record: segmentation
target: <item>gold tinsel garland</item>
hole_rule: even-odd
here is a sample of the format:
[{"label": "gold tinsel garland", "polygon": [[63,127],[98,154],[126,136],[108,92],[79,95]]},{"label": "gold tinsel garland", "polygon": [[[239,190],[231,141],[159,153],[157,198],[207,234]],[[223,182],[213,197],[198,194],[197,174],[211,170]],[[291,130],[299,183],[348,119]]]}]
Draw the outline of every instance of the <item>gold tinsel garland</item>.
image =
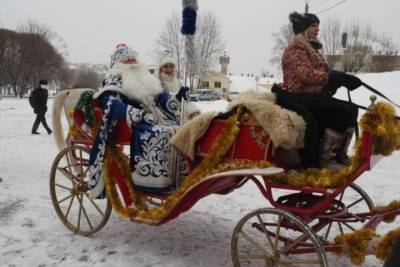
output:
[{"label": "gold tinsel garland", "polygon": [[[359,123],[360,127],[363,131],[367,131],[374,136],[374,154],[381,154],[385,156],[389,155],[394,151],[400,149],[400,125],[395,116],[395,110],[390,104],[379,102],[372,107],[369,111],[364,114]],[[328,169],[320,169],[310,168],[298,173],[285,174],[281,174],[270,177],[274,182],[288,184],[298,186],[305,186],[329,188],[334,188],[342,185],[350,178],[363,162],[361,155],[361,144],[360,140],[355,143],[355,154],[350,159],[351,164],[347,167],[343,168],[336,172]]]},{"label": "gold tinsel garland", "polygon": [[[112,145],[107,146],[104,175],[107,193],[113,207],[117,213],[126,218],[148,220],[155,222],[160,220],[167,214],[170,209],[176,205],[188,189],[206,177],[215,173],[235,169],[273,166],[265,161],[234,160],[227,162],[222,162],[222,158],[234,141],[239,131],[237,124],[237,116],[234,115],[227,120],[224,128],[213,144],[210,152],[185,180],[179,189],[158,207],[150,209],[146,206],[144,197],[134,190],[133,182],[128,159],[119,147]],[[385,103],[376,103],[369,112],[365,113],[360,122],[361,129],[368,132],[374,136],[374,153],[387,156],[400,147],[400,126],[395,116],[394,108],[390,105]],[[363,162],[361,155],[361,142],[357,141],[355,147],[355,154],[351,159],[351,165],[336,172],[326,169],[308,169],[300,173],[277,175],[270,177],[273,182],[290,184],[297,186],[306,186],[332,188],[340,186],[347,181]],[[345,245],[350,254],[353,263],[360,264],[364,261],[366,244],[370,238],[377,235],[372,230],[362,229],[353,233],[335,238],[336,243]],[[111,165],[117,163],[129,188],[129,193],[134,202],[133,207],[124,207],[119,196],[115,182],[111,176]],[[395,238],[400,235],[400,229],[396,229],[388,234],[377,247],[377,257],[383,259],[388,256]],[[379,213],[383,213],[400,207],[400,201],[394,201],[386,207],[379,207],[374,209]],[[99,124],[93,124],[92,129],[93,137],[98,129]],[[77,129],[72,129],[70,133],[74,136],[78,134]],[[395,217],[391,217],[384,221],[391,221]]]},{"label": "gold tinsel garland", "polygon": [[357,141],[355,146],[356,150],[355,155],[350,158],[350,165],[337,171],[326,169],[309,168],[301,172],[295,173],[287,173],[275,175],[270,177],[271,181],[276,182],[274,183],[288,184],[296,186],[306,186],[326,188],[335,188],[341,186],[355,173],[364,161],[361,157],[361,142]]},{"label": "gold tinsel garland", "polygon": [[365,259],[366,253],[366,249],[368,245],[368,241],[374,237],[378,236],[374,231],[370,229],[363,228],[361,229],[349,234],[343,234],[339,236],[335,237],[335,243],[343,246],[344,249],[348,254],[352,263],[359,265],[363,263]]},{"label": "gold tinsel garland", "polygon": [[[396,210],[396,209],[400,209],[400,201],[398,200],[394,200],[391,202],[386,206],[378,207],[376,207],[372,210],[380,214]],[[391,216],[387,216],[389,217],[385,218],[384,222],[389,223],[393,222],[395,219],[397,215],[393,215]]]},{"label": "gold tinsel garland", "polygon": [[361,119],[359,124],[362,129],[369,132],[373,135],[375,140],[374,147],[374,153],[379,154],[386,156],[390,155],[394,151],[400,149],[400,127],[398,119],[397,121],[395,110],[393,106],[387,103],[379,102],[370,109]]},{"label": "gold tinsel garland", "polygon": [[[107,192],[113,207],[120,216],[134,220],[144,220],[156,222],[161,220],[179,201],[188,190],[191,187],[203,179],[213,174],[229,170],[257,167],[268,167],[272,165],[265,161],[235,160],[227,162],[222,162],[222,158],[234,142],[240,129],[237,124],[237,116],[233,115],[225,122],[225,126],[213,144],[208,155],[204,157],[202,161],[186,178],[176,192],[170,196],[158,207],[150,209],[146,206],[144,197],[136,192],[134,190],[128,159],[124,156],[120,148],[113,145],[108,146],[105,159],[105,165],[104,176]],[[111,175],[111,166],[114,162],[118,162],[118,168],[121,170],[128,187],[130,196],[134,201],[133,207],[124,207],[117,192],[116,184]]]},{"label": "gold tinsel garland", "polygon": [[[359,265],[365,261],[366,251],[367,246],[369,241],[374,237],[381,237],[370,229],[363,228],[352,233],[347,234],[343,234],[335,238],[335,243],[344,246],[344,249],[348,254],[352,263]],[[397,238],[400,237],[400,228],[398,228],[389,232],[383,237],[381,239],[378,244],[374,247],[375,251],[374,255],[379,259],[383,261],[387,259],[394,245]]]},{"label": "gold tinsel garland", "polygon": [[395,241],[399,236],[400,238],[400,228],[396,228],[398,229],[393,230],[386,234],[376,247],[376,249],[375,256],[382,261],[387,259],[395,243]]}]

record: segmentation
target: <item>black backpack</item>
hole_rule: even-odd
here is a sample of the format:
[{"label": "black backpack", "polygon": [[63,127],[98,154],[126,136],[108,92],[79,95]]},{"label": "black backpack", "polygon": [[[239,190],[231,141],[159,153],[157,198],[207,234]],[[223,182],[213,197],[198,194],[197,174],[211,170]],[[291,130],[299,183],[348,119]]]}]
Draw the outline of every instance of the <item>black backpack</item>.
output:
[{"label": "black backpack", "polygon": [[34,108],[34,107],[33,92],[33,90],[30,94],[29,99],[29,103],[32,108]]}]

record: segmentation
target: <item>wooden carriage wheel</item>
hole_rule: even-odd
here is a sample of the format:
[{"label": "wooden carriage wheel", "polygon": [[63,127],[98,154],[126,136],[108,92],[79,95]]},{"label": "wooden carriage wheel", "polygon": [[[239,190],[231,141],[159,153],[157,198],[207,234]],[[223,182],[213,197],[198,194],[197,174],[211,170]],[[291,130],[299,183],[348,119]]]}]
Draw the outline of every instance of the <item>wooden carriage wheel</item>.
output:
[{"label": "wooden carriage wheel", "polygon": [[70,146],[60,151],[56,157],[51,168],[50,179],[50,192],[53,205],[57,214],[65,226],[73,232],[86,236],[88,236],[102,229],[108,220],[110,216],[112,208],[110,202],[107,198],[103,199],[90,199],[88,194],[89,190],[88,183],[89,156],[90,150],[82,146]]},{"label": "wooden carriage wheel", "polygon": [[314,232],[302,220],[288,212],[282,210],[270,208],[263,208],[250,213],[240,220],[233,231],[231,243],[231,255],[234,266],[266,266],[275,267],[282,266],[286,267],[293,266],[319,266],[324,267],[328,266],[325,252]]},{"label": "wooden carriage wheel", "polygon": [[[373,202],[369,196],[361,187],[354,183],[353,183],[340,194],[334,199],[344,204],[346,210],[350,213],[358,213],[369,212],[373,210],[374,206]],[[342,234],[352,232],[361,228],[363,224],[362,222],[346,222],[332,221],[324,228],[319,232],[326,240],[332,241],[338,234]]]}]

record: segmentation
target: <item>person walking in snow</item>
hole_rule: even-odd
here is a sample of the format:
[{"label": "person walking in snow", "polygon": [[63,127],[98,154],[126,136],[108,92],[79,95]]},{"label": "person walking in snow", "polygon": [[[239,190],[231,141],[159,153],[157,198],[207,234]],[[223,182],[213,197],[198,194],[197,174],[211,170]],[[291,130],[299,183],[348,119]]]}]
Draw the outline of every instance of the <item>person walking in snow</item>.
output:
[{"label": "person walking in snow", "polygon": [[353,90],[359,87],[362,83],[360,79],[355,76],[339,71],[329,69],[325,59],[321,53],[322,45],[317,38],[319,31],[319,19],[316,15],[308,13],[303,15],[293,11],[289,17],[295,35],[294,39],[285,50],[282,58],[283,82],[280,86],[276,86],[273,90],[277,95],[277,103],[289,108],[294,105],[299,105],[306,108],[316,122],[318,127],[317,134],[320,166],[336,170],[348,164],[347,150],[348,148],[357,123],[358,109],[354,104],[333,98],[333,95],[339,87],[344,86],[349,90]]},{"label": "person walking in snow", "polygon": [[37,132],[40,122],[46,130],[48,134],[52,134],[52,131],[49,127],[46,121],[45,114],[47,110],[48,90],[48,81],[43,79],[39,83],[39,87],[38,87],[32,91],[30,96],[29,99],[30,104],[33,109],[35,114],[36,114],[36,118],[33,124],[31,132],[33,134],[39,134],[38,130]]}]

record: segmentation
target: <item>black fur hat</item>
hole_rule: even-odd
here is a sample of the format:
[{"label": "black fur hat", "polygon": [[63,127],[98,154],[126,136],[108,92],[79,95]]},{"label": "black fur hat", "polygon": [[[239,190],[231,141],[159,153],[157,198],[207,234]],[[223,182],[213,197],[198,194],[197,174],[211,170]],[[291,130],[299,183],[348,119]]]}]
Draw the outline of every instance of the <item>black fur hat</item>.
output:
[{"label": "black fur hat", "polygon": [[39,85],[43,85],[41,84],[46,85],[48,84],[48,81],[44,79],[43,79],[39,81]]},{"label": "black fur hat", "polygon": [[303,32],[310,26],[315,23],[319,25],[320,21],[319,18],[314,14],[308,13],[302,14],[295,12],[294,12],[289,15],[289,19],[292,24],[292,28],[294,33],[297,34]]}]

